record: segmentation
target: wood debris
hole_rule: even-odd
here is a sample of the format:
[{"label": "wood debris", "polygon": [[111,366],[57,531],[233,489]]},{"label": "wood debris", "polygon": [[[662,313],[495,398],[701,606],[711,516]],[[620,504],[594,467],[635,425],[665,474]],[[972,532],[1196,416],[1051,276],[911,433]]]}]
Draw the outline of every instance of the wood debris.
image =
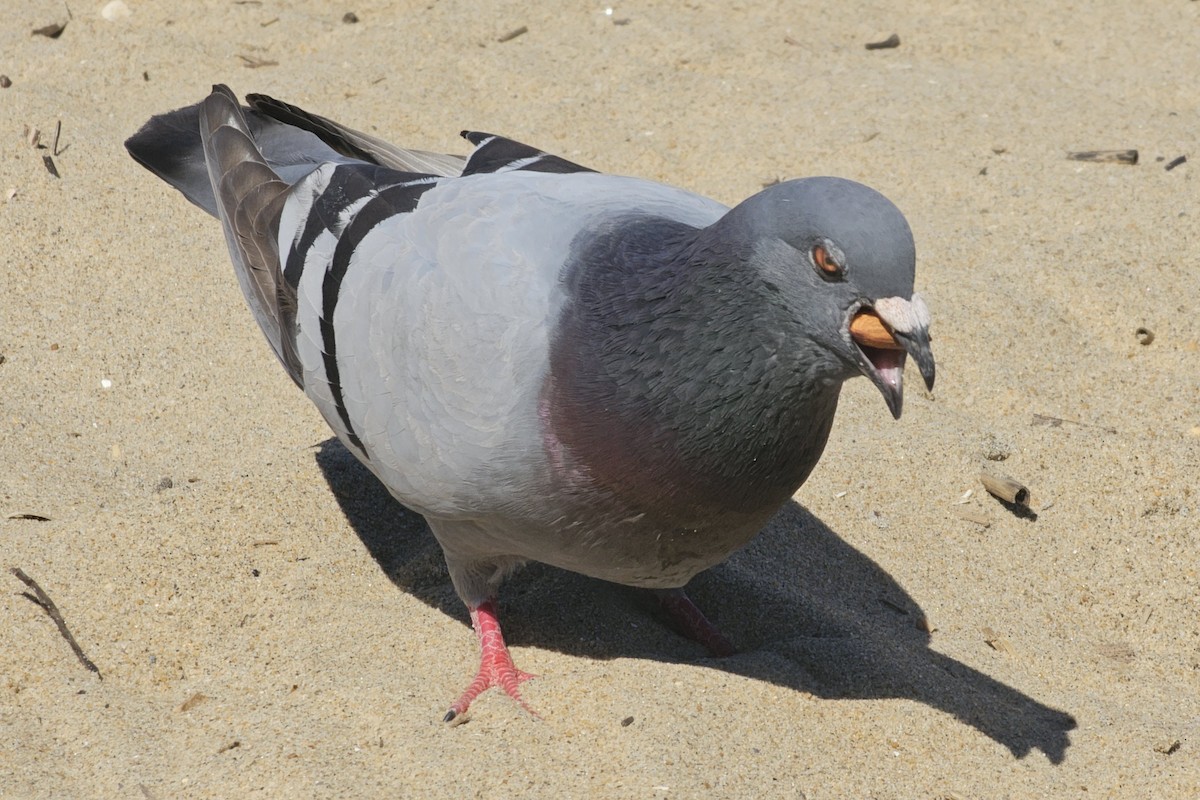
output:
[{"label": "wood debris", "polygon": [[1025,507],[1029,504],[1030,494],[1028,489],[1018,481],[1006,475],[985,471],[981,473],[980,480],[989,493],[1007,503]]},{"label": "wood debris", "polygon": [[1010,644],[996,632],[989,627],[985,626],[981,630],[984,636],[985,643],[995,651],[1005,654],[1011,654],[1013,650]]},{"label": "wood debris", "polygon": [[32,35],[44,36],[45,38],[55,39],[59,38],[65,29],[67,23],[52,23],[32,30]]},{"label": "wood debris", "polygon": [[243,54],[238,54],[238,57],[243,61],[245,68],[254,69],[273,66],[277,66],[279,62],[274,60],[261,59]]},{"label": "wood debris", "polygon": [[181,712],[187,712],[209,699],[209,697],[200,692],[196,692],[181,704],[178,710]]},{"label": "wood debris", "polygon": [[1154,750],[1159,753],[1166,755],[1172,755],[1180,749],[1181,745],[1181,740],[1175,739],[1167,743],[1155,745]]},{"label": "wood debris", "polygon": [[1101,150],[1068,152],[1067,158],[1071,160],[1084,161],[1098,163],[1117,163],[1131,165],[1137,165],[1139,156],[1137,149],[1127,149],[1123,150]]},{"label": "wood debris", "polygon": [[84,667],[95,673],[101,681],[103,678],[98,668],[86,655],[68,628],[62,615],[55,603],[35,580],[18,568],[13,567],[9,571],[30,588],[34,594],[26,592],[21,594],[41,607],[49,615],[56,625],[60,633],[70,646],[78,659]]},{"label": "wood debris", "polygon": [[986,529],[992,524],[991,518],[985,513],[973,509],[959,508],[955,510],[955,515],[962,520],[974,523]]},{"label": "wood debris", "polygon": [[865,44],[865,49],[869,50],[888,49],[898,48],[901,42],[899,36],[894,33],[884,40],[875,42],[870,42]]},{"label": "wood debris", "polygon": [[529,32],[528,26],[523,25],[505,34],[497,39],[497,43],[505,43]]}]

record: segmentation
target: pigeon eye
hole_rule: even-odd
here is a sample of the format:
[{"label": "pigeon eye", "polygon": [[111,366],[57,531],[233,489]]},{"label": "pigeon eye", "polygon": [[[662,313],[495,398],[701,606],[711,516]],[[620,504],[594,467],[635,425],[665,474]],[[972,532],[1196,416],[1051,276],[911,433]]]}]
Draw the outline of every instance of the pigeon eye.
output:
[{"label": "pigeon eye", "polygon": [[812,260],[819,270],[825,275],[831,277],[836,277],[842,274],[843,268],[830,254],[825,246],[821,244],[813,245],[812,254]]}]

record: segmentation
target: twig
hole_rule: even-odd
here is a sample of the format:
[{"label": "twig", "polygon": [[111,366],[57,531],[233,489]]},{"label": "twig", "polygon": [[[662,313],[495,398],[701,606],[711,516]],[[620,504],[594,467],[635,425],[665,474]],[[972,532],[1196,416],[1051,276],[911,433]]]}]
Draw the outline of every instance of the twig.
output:
[{"label": "twig", "polygon": [[1103,150],[1068,152],[1067,158],[1071,160],[1105,163],[1118,163],[1132,165],[1138,164],[1138,152],[1135,148],[1125,150]]},{"label": "twig", "polygon": [[881,41],[866,43],[865,49],[870,50],[887,49],[891,49],[899,47],[901,42],[900,37],[894,33],[887,38]]},{"label": "twig", "polygon": [[972,509],[960,508],[955,510],[956,516],[961,519],[979,525],[985,529],[991,526],[992,522],[990,517],[984,513]]},{"label": "twig", "polygon": [[40,586],[37,582],[26,574],[19,568],[13,567],[9,571],[34,591],[34,596],[30,596],[27,592],[22,594],[43,608],[55,623],[63,637],[71,647],[77,657],[84,667],[95,673],[101,681],[103,678],[98,668],[84,653],[82,649],[69,630],[61,613],[54,602]]},{"label": "twig", "polygon": [[504,43],[512,40],[528,32],[528,26],[523,25],[505,34],[497,39],[497,43]]},{"label": "twig", "polygon": [[1187,162],[1187,155],[1181,155],[1167,163],[1164,168],[1166,171],[1170,171],[1179,166]]},{"label": "twig", "polygon": [[62,125],[61,120],[57,120],[56,125],[52,148],[52,154],[55,158],[59,156],[59,151],[58,147]]},{"label": "twig", "polygon": [[1095,424],[1072,419],[1042,414],[1034,412],[1032,415],[1032,423],[1036,425],[1045,425],[1051,427],[1060,427],[1065,423],[1084,427],[1095,428],[1111,434],[1117,434],[1117,429],[1112,427]]},{"label": "twig", "polygon": [[238,58],[242,59],[245,67],[252,69],[275,66],[280,62],[274,60],[260,59],[242,54],[238,54]]}]

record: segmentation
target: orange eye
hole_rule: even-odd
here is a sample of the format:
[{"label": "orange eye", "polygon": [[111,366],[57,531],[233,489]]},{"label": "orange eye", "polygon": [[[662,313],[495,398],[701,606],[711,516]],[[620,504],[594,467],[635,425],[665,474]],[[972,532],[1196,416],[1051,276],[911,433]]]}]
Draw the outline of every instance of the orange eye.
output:
[{"label": "orange eye", "polygon": [[812,248],[812,257],[814,262],[821,271],[827,275],[832,276],[837,276],[841,274],[843,268],[830,255],[827,250],[823,245],[817,244]]}]

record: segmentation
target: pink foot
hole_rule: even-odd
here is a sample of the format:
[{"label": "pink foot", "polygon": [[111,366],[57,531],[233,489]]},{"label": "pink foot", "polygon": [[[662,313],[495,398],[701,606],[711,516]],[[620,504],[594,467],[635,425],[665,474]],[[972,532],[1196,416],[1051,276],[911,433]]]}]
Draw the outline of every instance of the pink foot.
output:
[{"label": "pink foot", "polygon": [[450,722],[466,711],[472,701],[479,695],[491,687],[499,687],[534,717],[541,718],[520,696],[519,684],[536,676],[516,668],[506,646],[497,617],[495,601],[489,600],[470,610],[473,627],[479,639],[481,648],[481,661],[479,670],[474,680],[447,712],[443,721]]},{"label": "pink foot", "polygon": [[736,651],[732,644],[686,595],[681,588],[671,590],[657,590],[656,593],[662,606],[683,635],[703,645],[715,656],[724,657],[734,655]]}]

